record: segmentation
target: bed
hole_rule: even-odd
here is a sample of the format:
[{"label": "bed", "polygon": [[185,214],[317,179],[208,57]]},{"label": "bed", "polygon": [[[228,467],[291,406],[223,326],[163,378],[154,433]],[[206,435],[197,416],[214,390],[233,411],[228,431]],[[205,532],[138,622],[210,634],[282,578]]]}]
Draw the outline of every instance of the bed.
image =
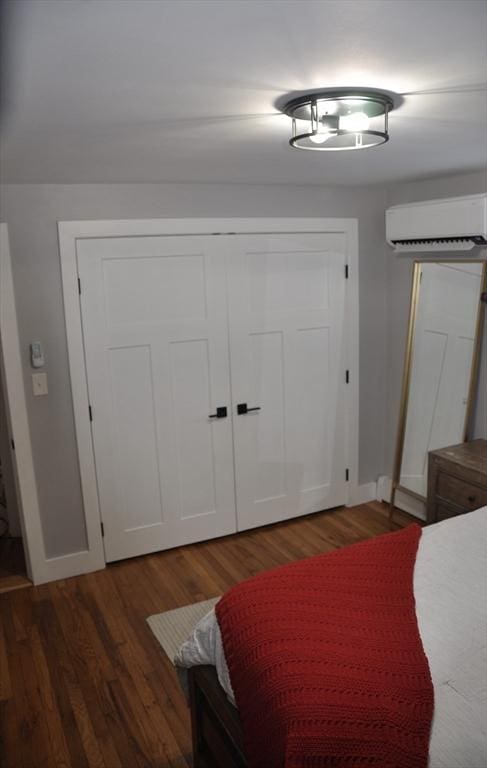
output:
[{"label": "bed", "polygon": [[[435,707],[429,749],[429,768],[485,768],[487,762],[487,506],[470,513],[423,528],[414,568],[414,592],[418,625],[424,650],[428,659],[434,691]],[[246,768],[241,725],[232,689],[216,615],[213,610],[199,622],[192,634],[180,649],[175,660],[176,666],[188,669],[193,734],[194,768]]]}]

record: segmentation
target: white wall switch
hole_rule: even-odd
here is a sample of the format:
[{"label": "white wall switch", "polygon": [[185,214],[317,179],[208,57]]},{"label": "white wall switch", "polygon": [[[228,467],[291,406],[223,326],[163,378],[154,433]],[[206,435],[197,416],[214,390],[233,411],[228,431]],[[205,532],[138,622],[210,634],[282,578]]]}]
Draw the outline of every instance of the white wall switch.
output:
[{"label": "white wall switch", "polygon": [[37,373],[32,375],[32,382],[33,392],[34,396],[48,395],[47,373]]}]

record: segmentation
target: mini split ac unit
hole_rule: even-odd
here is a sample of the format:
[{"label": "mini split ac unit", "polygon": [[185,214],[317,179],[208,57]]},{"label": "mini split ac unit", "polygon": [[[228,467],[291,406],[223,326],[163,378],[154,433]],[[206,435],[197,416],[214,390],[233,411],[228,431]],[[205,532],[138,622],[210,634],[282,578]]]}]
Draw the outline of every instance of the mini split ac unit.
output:
[{"label": "mini split ac unit", "polygon": [[469,250],[478,245],[487,245],[487,193],[394,206],[386,210],[386,240],[397,252],[432,251],[452,251]]}]

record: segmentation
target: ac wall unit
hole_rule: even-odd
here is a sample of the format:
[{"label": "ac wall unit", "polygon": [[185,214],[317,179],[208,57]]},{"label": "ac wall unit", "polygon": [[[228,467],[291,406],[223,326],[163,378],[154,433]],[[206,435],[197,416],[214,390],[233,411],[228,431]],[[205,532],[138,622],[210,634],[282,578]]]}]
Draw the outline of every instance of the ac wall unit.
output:
[{"label": "ac wall unit", "polygon": [[386,240],[397,252],[432,251],[467,251],[478,245],[487,245],[487,193],[466,196],[433,200],[390,207],[386,212]]}]

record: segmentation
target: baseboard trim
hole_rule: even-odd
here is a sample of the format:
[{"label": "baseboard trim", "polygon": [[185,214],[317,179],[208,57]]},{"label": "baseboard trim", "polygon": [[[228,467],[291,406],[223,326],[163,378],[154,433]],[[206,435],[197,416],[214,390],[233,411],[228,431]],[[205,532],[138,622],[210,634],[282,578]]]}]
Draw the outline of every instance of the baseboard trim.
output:
[{"label": "baseboard trim", "polygon": [[[90,550],[86,550],[46,559],[43,564],[41,577],[35,580],[35,584],[40,584],[93,572],[104,568],[105,564]],[[384,476],[380,476],[377,482],[370,482],[356,486],[351,490],[347,508],[375,500],[388,502],[390,498],[391,478]],[[425,519],[424,504],[398,491],[396,495],[396,506],[421,519]]]},{"label": "baseboard trim", "polygon": [[[426,520],[426,508],[425,503],[406,494],[397,489],[395,497],[395,506],[400,509],[422,520]],[[376,500],[390,503],[392,483],[392,479],[387,476],[379,476],[377,483],[377,487]]]},{"label": "baseboard trim", "polygon": [[347,506],[353,506],[366,503],[376,499],[376,483],[373,482],[368,483],[356,486],[351,492]]}]

